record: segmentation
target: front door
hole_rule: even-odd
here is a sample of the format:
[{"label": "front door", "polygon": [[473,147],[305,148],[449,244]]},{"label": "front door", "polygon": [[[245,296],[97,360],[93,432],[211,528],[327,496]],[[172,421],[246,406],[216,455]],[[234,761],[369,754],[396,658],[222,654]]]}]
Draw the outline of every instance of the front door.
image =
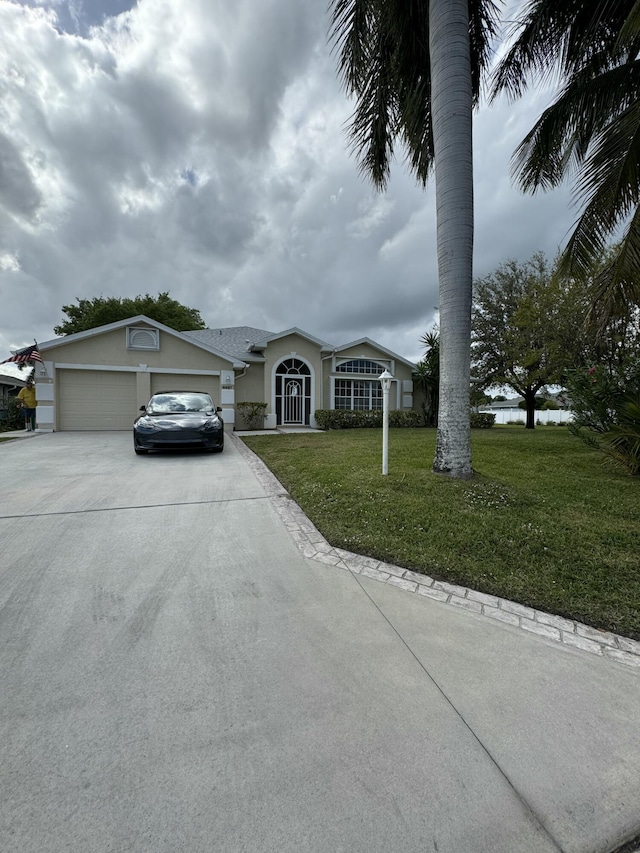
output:
[{"label": "front door", "polygon": [[310,421],[311,399],[311,384],[310,367],[300,360],[295,358],[289,358],[280,363],[276,371],[276,412],[278,425],[308,425]]}]

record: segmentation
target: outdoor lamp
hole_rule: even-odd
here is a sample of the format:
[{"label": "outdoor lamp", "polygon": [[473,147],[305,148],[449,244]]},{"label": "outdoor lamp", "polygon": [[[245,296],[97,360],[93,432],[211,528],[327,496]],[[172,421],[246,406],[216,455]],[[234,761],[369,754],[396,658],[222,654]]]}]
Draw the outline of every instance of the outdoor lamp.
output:
[{"label": "outdoor lamp", "polygon": [[389,410],[389,394],[393,377],[386,368],[379,377],[383,393],[383,438],[382,461],[382,475],[388,475],[388,432]]}]

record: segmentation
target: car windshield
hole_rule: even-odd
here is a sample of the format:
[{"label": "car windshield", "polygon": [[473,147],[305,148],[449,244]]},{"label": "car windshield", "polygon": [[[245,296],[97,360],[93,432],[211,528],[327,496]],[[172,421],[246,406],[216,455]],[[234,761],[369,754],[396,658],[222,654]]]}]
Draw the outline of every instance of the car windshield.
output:
[{"label": "car windshield", "polygon": [[213,403],[211,398],[208,394],[198,393],[188,393],[173,392],[154,395],[149,402],[146,410],[148,414],[162,414],[208,412],[213,411]]}]

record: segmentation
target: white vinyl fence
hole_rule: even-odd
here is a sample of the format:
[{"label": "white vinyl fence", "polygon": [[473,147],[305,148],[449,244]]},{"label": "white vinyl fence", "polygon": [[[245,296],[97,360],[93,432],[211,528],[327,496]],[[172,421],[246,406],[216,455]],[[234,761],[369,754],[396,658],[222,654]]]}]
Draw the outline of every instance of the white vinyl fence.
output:
[{"label": "white vinyl fence", "polygon": [[[483,413],[490,413],[495,415],[495,424],[502,424],[512,423],[517,421],[526,422],[526,411],[517,407],[513,408],[497,409],[491,409],[484,407],[480,407],[479,411]],[[535,423],[546,424],[550,422],[554,424],[563,424],[573,419],[573,412],[565,410],[535,410]]]}]

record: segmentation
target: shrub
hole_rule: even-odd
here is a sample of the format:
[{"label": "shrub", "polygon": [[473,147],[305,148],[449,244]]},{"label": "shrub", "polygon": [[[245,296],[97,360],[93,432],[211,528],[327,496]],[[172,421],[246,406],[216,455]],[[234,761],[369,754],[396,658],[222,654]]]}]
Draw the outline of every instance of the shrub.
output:
[{"label": "shrub", "polygon": [[633,475],[640,475],[640,395],[635,397],[629,396],[622,401],[617,411],[617,421],[606,436],[602,448],[607,455]]},{"label": "shrub", "polygon": [[472,412],[470,415],[470,425],[472,429],[488,429],[493,427],[495,423],[495,419],[496,415],[493,413],[478,413]]},{"label": "shrub", "polygon": [[[319,428],[324,430],[339,429],[368,428],[382,428],[383,412],[379,410],[372,411],[340,410],[315,410],[315,416],[316,422]],[[411,410],[394,410],[389,413],[389,426],[395,428],[420,427],[423,421],[421,413]]]},{"label": "shrub", "polygon": [[507,425],[525,425],[525,421],[521,419],[516,419],[518,420],[512,420],[506,421]]},{"label": "shrub", "polygon": [[0,419],[0,431],[12,431],[22,429],[25,423],[24,415],[16,397],[9,397],[6,409],[6,415]]},{"label": "shrub", "polygon": [[395,428],[411,428],[420,427],[424,425],[421,413],[411,410],[392,410],[389,414],[389,426]]},{"label": "shrub", "polygon": [[610,371],[600,364],[585,371],[574,371],[568,378],[567,384],[575,420],[569,424],[569,431],[589,446],[599,450],[632,475],[640,475],[640,362],[630,364],[626,371]]},{"label": "shrub", "polygon": [[262,402],[241,402],[236,404],[236,408],[242,420],[244,428],[250,430],[262,429],[264,425],[264,420],[267,404]]}]

